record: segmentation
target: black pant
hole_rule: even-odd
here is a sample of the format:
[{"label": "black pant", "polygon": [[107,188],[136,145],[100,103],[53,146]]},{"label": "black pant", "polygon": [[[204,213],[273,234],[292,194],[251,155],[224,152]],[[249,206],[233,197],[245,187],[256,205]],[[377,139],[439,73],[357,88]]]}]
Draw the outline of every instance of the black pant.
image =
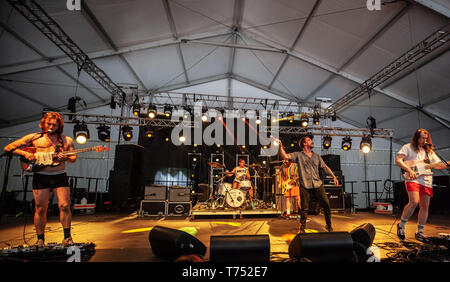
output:
[{"label": "black pant", "polygon": [[304,229],[306,225],[307,216],[309,209],[310,198],[312,194],[313,194],[318,202],[323,209],[326,223],[326,225],[331,227],[331,213],[329,201],[327,196],[323,185],[319,186],[321,187],[315,188],[307,189],[301,186],[300,187],[301,205],[302,205],[300,214],[301,216],[300,222],[302,227],[300,228]]}]

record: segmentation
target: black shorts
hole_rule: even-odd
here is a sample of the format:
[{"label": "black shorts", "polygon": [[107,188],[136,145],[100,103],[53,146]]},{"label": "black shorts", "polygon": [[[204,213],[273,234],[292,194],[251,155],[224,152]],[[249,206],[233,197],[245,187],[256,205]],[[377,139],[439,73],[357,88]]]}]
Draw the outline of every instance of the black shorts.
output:
[{"label": "black shorts", "polygon": [[36,173],[34,173],[33,176],[33,189],[43,189],[52,188],[50,189],[61,187],[69,187],[69,181],[66,173],[64,173],[53,175],[48,175]]}]

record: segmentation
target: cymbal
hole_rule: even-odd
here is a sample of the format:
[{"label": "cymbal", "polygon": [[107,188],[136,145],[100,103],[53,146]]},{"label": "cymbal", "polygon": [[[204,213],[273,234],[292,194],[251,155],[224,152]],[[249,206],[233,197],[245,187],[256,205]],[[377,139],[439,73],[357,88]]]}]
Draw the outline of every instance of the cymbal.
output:
[{"label": "cymbal", "polygon": [[280,161],[273,161],[269,163],[281,163],[285,161],[282,160]]},{"label": "cymbal", "polygon": [[253,165],[249,165],[249,167],[261,167],[261,165],[259,164],[251,164]]},{"label": "cymbal", "polygon": [[208,162],[208,163],[211,167],[218,168],[223,168],[225,167],[221,164],[216,162]]}]

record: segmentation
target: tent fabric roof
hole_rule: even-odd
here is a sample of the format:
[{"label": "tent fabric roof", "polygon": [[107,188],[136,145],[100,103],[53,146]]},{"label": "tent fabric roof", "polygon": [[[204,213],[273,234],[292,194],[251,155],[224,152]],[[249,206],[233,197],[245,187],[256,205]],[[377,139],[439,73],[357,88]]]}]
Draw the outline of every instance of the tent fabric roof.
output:
[{"label": "tent fabric roof", "polygon": [[[248,84],[289,100],[313,102],[316,97],[328,97],[335,101],[343,96],[429,35],[450,23],[448,17],[414,1],[386,1],[379,11],[367,9],[365,0],[307,0],[303,1],[271,0],[84,0],[81,11],[68,11],[66,1],[44,0],[38,2],[80,48],[117,84],[138,85],[140,90],[147,92],[179,91],[192,85],[229,79],[237,81],[231,90],[233,96],[247,96],[248,89],[236,85]],[[76,66],[70,59],[6,1],[0,1],[0,93],[3,102],[0,106],[0,127],[6,127],[39,118],[42,108],[66,109],[68,98],[77,95],[92,106],[108,104],[111,95],[86,73],[81,72],[79,78]],[[365,95],[338,113],[339,118],[354,126],[365,127],[365,119],[370,115],[376,118],[378,128],[394,128],[397,143],[407,142],[414,131],[421,126],[430,130],[434,142],[441,147],[449,147],[448,135],[450,94],[450,43],[447,43],[389,80],[369,96]],[[270,51],[229,47],[224,44],[233,44],[274,49]],[[181,39],[215,42],[219,45],[209,45],[190,42],[185,43]],[[445,2],[439,2],[441,8],[446,9]],[[277,48],[288,52],[276,52]]]}]

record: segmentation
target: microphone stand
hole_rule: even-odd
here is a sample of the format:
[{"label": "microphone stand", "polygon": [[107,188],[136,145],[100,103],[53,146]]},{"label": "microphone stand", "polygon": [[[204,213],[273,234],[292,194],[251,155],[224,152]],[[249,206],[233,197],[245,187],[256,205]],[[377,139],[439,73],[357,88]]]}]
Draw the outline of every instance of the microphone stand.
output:
[{"label": "microphone stand", "polygon": [[30,140],[30,141],[23,145],[13,149],[0,155],[0,159],[1,158],[5,156],[7,157],[6,162],[4,174],[3,185],[0,197],[0,225],[4,212],[4,199],[6,192],[7,187],[9,178],[9,173],[13,152],[17,150],[17,149],[21,147],[28,146],[34,141],[42,137],[46,132],[41,132],[39,137],[35,137]]},{"label": "microphone stand", "polygon": [[447,171],[450,172],[450,165],[442,156],[438,154],[436,150],[432,148],[432,150],[438,157],[441,161],[441,162],[445,163],[447,167]]}]

